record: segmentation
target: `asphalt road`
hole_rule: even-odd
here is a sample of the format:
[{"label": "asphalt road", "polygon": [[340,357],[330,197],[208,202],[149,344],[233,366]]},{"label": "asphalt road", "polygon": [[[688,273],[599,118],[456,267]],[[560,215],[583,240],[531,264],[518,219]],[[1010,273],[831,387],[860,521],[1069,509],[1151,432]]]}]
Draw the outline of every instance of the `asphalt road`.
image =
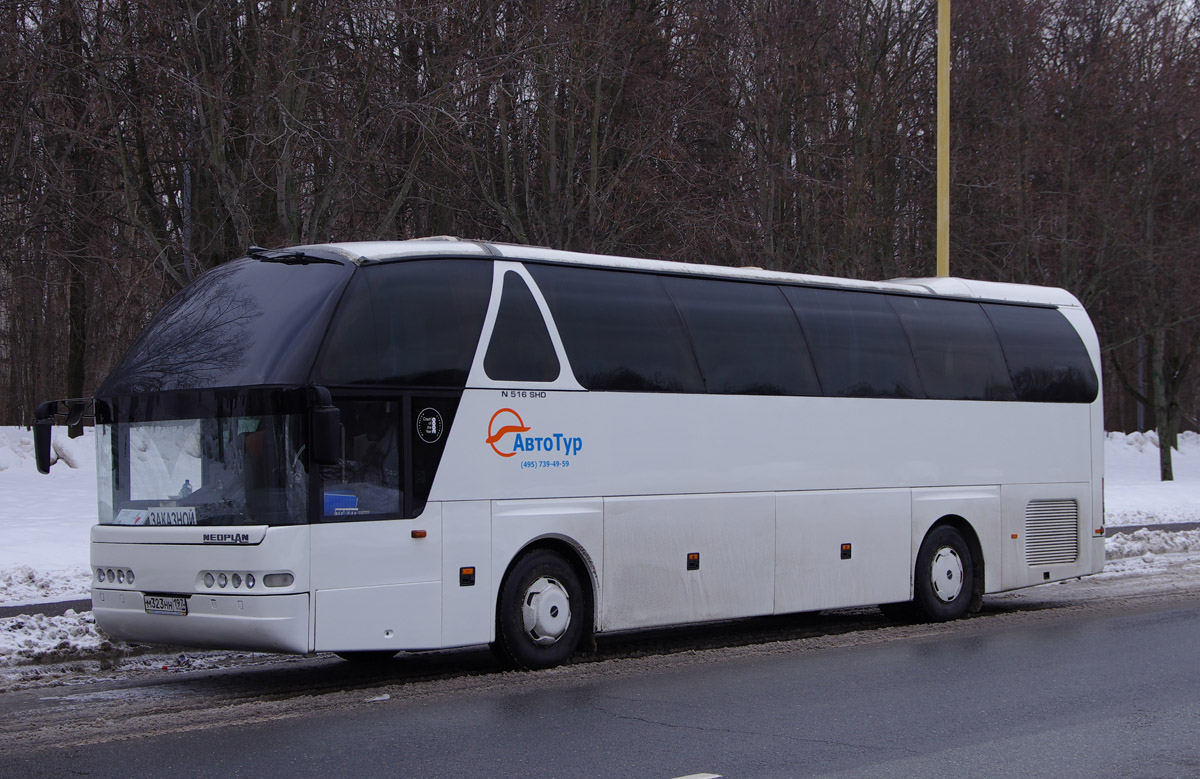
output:
[{"label": "asphalt road", "polygon": [[17,685],[0,695],[0,776],[235,776],[672,777],[709,771],[726,777],[873,776],[1105,777],[1197,775],[1200,769],[1200,668],[1200,575],[1185,563],[1156,585],[1097,577],[989,598],[983,615],[946,625],[891,626],[873,612],[845,612],[787,621],[769,620],[610,639],[593,660],[541,673],[498,673],[484,651],[405,656],[383,668],[361,669],[331,658],[259,659],[210,672],[95,674],[69,684]]}]

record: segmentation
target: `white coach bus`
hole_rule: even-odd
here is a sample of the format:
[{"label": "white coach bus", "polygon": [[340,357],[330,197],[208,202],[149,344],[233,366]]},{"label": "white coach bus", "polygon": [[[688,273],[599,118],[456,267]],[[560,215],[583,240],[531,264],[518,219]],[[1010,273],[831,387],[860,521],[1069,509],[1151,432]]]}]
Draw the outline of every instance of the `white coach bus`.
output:
[{"label": "white coach bus", "polygon": [[[1102,425],[1097,336],[1080,303],[1064,290],[946,278],[881,283],[583,254],[452,238],[261,249],[209,271],[169,301],[91,399],[98,445],[99,523],[92,530],[93,607],[98,625],[114,638],[181,645],[356,656],[489,644],[509,666],[538,669],[564,662],[596,633],[871,604],[945,621],[980,607],[983,595],[1101,571],[1104,559]],[[81,401],[49,401],[38,410],[39,468],[49,468],[49,427],[56,412],[82,413]]]}]

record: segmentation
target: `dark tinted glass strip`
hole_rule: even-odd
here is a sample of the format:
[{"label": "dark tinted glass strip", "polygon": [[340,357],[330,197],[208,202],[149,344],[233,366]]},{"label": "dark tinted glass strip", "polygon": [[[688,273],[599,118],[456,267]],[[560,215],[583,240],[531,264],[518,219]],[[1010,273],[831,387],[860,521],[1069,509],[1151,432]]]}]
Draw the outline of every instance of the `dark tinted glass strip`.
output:
[{"label": "dark tinted glass strip", "polygon": [[588,390],[701,393],[704,387],[686,330],[659,277],[655,275],[574,267],[530,264],[528,268],[545,297],[568,353],[577,380]]},{"label": "dark tinted glass strip", "polygon": [[854,397],[918,398],[925,395],[908,341],[897,317],[884,295],[850,291],[801,287],[782,287],[803,328],[824,393],[829,396]]},{"label": "dark tinted glass strip", "polygon": [[485,372],[492,380],[509,381],[550,382],[559,378],[560,364],[540,309],[524,280],[515,272],[504,273],[502,298],[484,361]]},{"label": "dark tinted glass strip", "polygon": [[795,316],[779,288],[771,285],[737,283],[681,277],[665,277],[664,282],[688,327],[708,392],[721,394],[820,395],[820,389],[807,347]]},{"label": "dark tinted glass strip", "polygon": [[315,382],[333,386],[374,385],[463,388],[478,344],[490,294],[492,271],[491,261],[451,260],[431,260],[390,263],[363,267],[357,271],[340,305],[314,370]]},{"label": "dark tinted glass strip", "polygon": [[908,337],[922,382],[929,397],[937,399],[1012,401],[1015,396],[997,336],[990,322],[980,306],[975,302],[898,296],[886,296],[897,314]]},{"label": "dark tinted glass strip", "polygon": [[1098,378],[1086,349],[1077,332],[1060,312],[1054,309],[1033,308],[984,303],[983,308],[995,327],[1007,362],[1017,400],[1026,402],[1087,403],[1094,401],[1098,393]]}]

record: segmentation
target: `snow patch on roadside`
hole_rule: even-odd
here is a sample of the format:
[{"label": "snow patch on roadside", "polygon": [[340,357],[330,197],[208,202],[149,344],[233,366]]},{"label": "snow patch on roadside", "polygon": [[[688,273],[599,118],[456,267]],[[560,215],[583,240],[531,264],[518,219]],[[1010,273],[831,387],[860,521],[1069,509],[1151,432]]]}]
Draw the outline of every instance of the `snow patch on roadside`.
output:
[{"label": "snow patch on roadside", "polygon": [[1200,530],[1177,531],[1152,530],[1143,528],[1130,533],[1119,532],[1106,539],[1106,561],[1153,555],[1175,553],[1200,552]]},{"label": "snow patch on roadside", "polygon": [[1106,562],[1104,570],[1091,578],[1104,579],[1161,573],[1169,569],[1200,570],[1200,530],[1172,531],[1140,529],[1131,533],[1117,533],[1106,540]]},{"label": "snow patch on roadside", "polygon": [[36,569],[28,565],[20,565],[12,568],[0,569],[0,605],[15,604],[24,605],[90,598],[91,573],[89,569],[80,567],[56,569]]},{"label": "snow patch on roadside", "polygon": [[68,609],[62,616],[21,615],[0,620],[0,668],[23,664],[56,662],[74,658],[82,658],[117,649],[118,645],[97,629],[92,612],[79,613]]},{"label": "snow patch on roadside", "polygon": [[0,427],[0,472],[20,467],[23,463],[32,462],[34,455],[34,447],[32,433],[21,428],[9,427]]},{"label": "snow patch on roadside", "polygon": [[1150,524],[1171,524],[1200,521],[1200,434],[1189,431],[1179,434],[1177,449],[1171,453],[1174,481],[1164,482],[1160,480],[1158,437],[1154,431],[1129,433],[1107,433],[1105,447],[1106,488],[1105,493],[1105,524],[1110,527]]}]

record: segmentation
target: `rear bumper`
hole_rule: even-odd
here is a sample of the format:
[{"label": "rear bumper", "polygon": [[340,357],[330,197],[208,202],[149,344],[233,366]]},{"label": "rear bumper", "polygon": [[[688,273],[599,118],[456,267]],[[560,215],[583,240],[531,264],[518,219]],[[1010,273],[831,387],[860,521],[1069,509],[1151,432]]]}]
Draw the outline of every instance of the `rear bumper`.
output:
[{"label": "rear bumper", "polygon": [[309,597],[307,593],[249,597],[245,596],[196,594],[189,596],[186,617],[146,613],[141,592],[92,588],[93,612],[98,626],[113,638],[126,641],[288,653],[307,653],[312,651],[309,623]]}]

